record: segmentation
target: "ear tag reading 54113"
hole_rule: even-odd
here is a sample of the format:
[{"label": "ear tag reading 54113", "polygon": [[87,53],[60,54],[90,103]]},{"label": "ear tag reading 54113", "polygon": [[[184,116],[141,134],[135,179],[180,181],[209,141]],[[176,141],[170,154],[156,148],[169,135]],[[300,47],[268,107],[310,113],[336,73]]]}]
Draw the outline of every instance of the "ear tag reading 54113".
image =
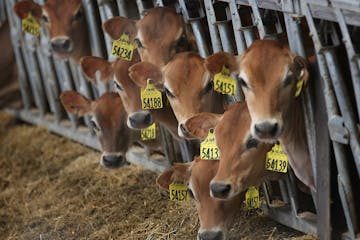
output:
[{"label": "ear tag reading 54113", "polygon": [[267,153],[266,158],[265,169],[268,170],[278,172],[286,173],[288,168],[288,158],[286,154],[282,149],[282,148],[281,144],[275,144],[271,150]]},{"label": "ear tag reading 54113", "polygon": [[29,13],[26,18],[22,19],[22,31],[33,35],[37,37],[39,36],[40,30],[40,24],[34,17],[31,13]]},{"label": "ear tag reading 54113", "polygon": [[220,158],[220,151],[217,146],[215,140],[214,133],[214,129],[210,129],[208,134],[205,140],[201,142],[200,147],[200,158],[206,160],[219,160]]},{"label": "ear tag reading 54113", "polygon": [[148,79],[146,88],[141,88],[141,95],[142,109],[146,110],[151,109],[159,109],[163,108],[162,96],[161,92],[156,89],[152,83],[151,79]]},{"label": "ear tag reading 54113", "polygon": [[224,66],[223,65],[221,72],[218,73],[214,75],[214,90],[222,94],[224,94],[231,95],[231,96],[235,95],[236,89],[236,81],[230,76],[230,72],[229,69]]},{"label": "ear tag reading 54113", "polygon": [[297,97],[299,96],[302,90],[304,81],[303,79],[302,79],[298,81],[296,85],[296,91],[294,96]]},{"label": "ear tag reading 54113", "polygon": [[250,210],[253,209],[260,208],[260,200],[258,187],[250,187],[247,191],[245,195],[246,205],[246,209]]},{"label": "ear tag reading 54113", "polygon": [[144,141],[152,140],[156,139],[156,123],[151,124],[148,128],[142,129],[141,130],[141,140]]},{"label": "ear tag reading 54113", "polygon": [[169,186],[169,190],[170,200],[175,201],[186,201],[190,199],[188,193],[188,186],[180,181],[173,181]]},{"label": "ear tag reading 54113", "polygon": [[112,47],[112,55],[116,56],[128,61],[131,61],[133,56],[133,53],[137,46],[136,44],[131,42],[128,34],[124,33],[123,33],[120,37],[119,39],[114,41]]}]

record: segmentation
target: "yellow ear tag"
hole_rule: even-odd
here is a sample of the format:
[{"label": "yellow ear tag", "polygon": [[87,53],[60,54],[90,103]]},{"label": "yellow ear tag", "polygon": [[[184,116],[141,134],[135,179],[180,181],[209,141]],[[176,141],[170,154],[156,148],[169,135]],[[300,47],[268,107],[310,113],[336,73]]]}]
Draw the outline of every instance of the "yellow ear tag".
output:
[{"label": "yellow ear tag", "polygon": [[260,203],[259,192],[258,187],[250,187],[247,191],[245,195],[246,205],[246,209],[249,210],[253,209],[260,208]]},{"label": "yellow ear tag", "polygon": [[296,91],[294,96],[297,97],[299,96],[302,90],[303,85],[304,81],[303,79],[302,79],[298,81],[296,85]]},{"label": "yellow ear tag", "polygon": [[22,19],[22,31],[33,35],[37,37],[39,36],[40,30],[40,24],[34,17],[31,13],[29,13],[26,18]]},{"label": "yellow ear tag", "polygon": [[142,129],[141,130],[141,140],[144,141],[152,140],[156,139],[156,123],[151,124],[148,128]]},{"label": "yellow ear tag", "polygon": [[169,186],[169,190],[170,200],[175,201],[186,201],[190,199],[188,193],[188,186],[180,181],[173,181]]},{"label": "yellow ear tag", "polygon": [[152,83],[152,79],[148,79],[146,88],[141,88],[141,95],[142,109],[146,110],[151,109],[159,109],[163,108],[162,96],[161,92],[156,89]]},{"label": "yellow ear tag", "polygon": [[236,80],[231,77],[229,69],[224,66],[223,65],[221,72],[214,75],[214,90],[222,94],[224,94],[231,95],[231,96],[235,95],[236,89]]},{"label": "yellow ear tag", "polygon": [[133,56],[133,53],[137,46],[136,44],[131,42],[128,34],[124,33],[120,36],[120,38],[119,39],[114,41],[112,47],[112,55],[118,57],[128,61],[131,61]]},{"label": "yellow ear tag", "polygon": [[282,149],[282,148],[281,144],[275,144],[272,149],[268,152],[266,156],[266,160],[265,169],[268,170],[278,172],[286,173],[288,168],[288,158],[286,154]]},{"label": "yellow ear tag", "polygon": [[210,129],[208,134],[205,140],[202,141],[200,145],[200,158],[206,160],[219,160],[220,158],[220,151],[217,146],[215,140],[214,133],[214,129]]}]

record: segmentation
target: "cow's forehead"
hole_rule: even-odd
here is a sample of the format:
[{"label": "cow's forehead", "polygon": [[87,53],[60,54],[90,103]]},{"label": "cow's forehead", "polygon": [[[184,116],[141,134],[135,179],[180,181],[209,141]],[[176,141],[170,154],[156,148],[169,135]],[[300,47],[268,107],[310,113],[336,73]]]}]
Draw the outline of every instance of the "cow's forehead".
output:
[{"label": "cow's forehead", "polygon": [[70,13],[71,14],[74,12],[71,12],[77,10],[82,3],[82,1],[80,0],[49,0],[45,3],[44,8],[47,11],[55,11],[62,14]]},{"label": "cow's forehead", "polygon": [[121,99],[118,95],[117,93],[105,93],[95,102],[93,106],[93,110],[94,114],[99,122],[99,124],[109,124],[109,125],[121,123],[121,119],[126,115],[123,107]]}]

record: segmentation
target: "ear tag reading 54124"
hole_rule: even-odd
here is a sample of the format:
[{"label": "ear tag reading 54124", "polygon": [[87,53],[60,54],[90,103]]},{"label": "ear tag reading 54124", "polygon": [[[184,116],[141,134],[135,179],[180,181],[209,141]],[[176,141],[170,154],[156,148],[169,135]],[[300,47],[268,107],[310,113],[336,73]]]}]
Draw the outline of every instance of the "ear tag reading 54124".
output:
[{"label": "ear tag reading 54124", "polygon": [[214,90],[222,94],[224,94],[231,95],[231,96],[235,95],[236,89],[236,81],[230,76],[230,72],[229,69],[224,66],[223,65],[221,72],[218,73],[214,75]]},{"label": "ear tag reading 54124", "polygon": [[210,129],[208,134],[205,140],[201,142],[200,147],[200,157],[201,159],[210,160],[219,160],[220,158],[220,151],[217,146],[215,140],[214,133],[214,129]]},{"label": "ear tag reading 54124", "polygon": [[188,193],[188,186],[180,181],[173,181],[169,186],[169,190],[170,200],[175,201],[186,201],[190,199]]},{"label": "ear tag reading 54124", "polygon": [[40,30],[40,24],[34,17],[31,13],[29,13],[26,18],[22,19],[22,31],[33,35],[37,37],[39,36]]},{"label": "ear tag reading 54124", "polygon": [[156,123],[151,124],[148,128],[142,129],[141,130],[141,140],[144,141],[152,140],[156,139]]},{"label": "ear tag reading 54124", "polygon": [[288,168],[288,158],[286,154],[282,149],[282,148],[281,144],[275,144],[271,150],[267,153],[266,158],[266,162],[265,166],[266,170],[268,170],[278,172],[286,173]]},{"label": "ear tag reading 54124", "polygon": [[152,79],[148,79],[146,88],[141,88],[141,95],[142,109],[146,110],[151,109],[159,109],[163,108],[162,96],[161,92],[156,89],[152,83]]},{"label": "ear tag reading 54124", "polygon": [[294,96],[297,97],[299,96],[302,90],[304,81],[303,79],[302,79],[298,81],[296,85],[296,91]]},{"label": "ear tag reading 54124", "polygon": [[136,44],[131,42],[128,34],[124,33],[120,36],[120,38],[119,39],[114,41],[112,47],[112,55],[116,56],[128,61],[131,61],[133,57],[133,53],[137,46]]},{"label": "ear tag reading 54124", "polygon": [[247,191],[245,195],[246,205],[246,209],[250,210],[253,209],[260,208],[260,200],[258,187],[250,187]]}]

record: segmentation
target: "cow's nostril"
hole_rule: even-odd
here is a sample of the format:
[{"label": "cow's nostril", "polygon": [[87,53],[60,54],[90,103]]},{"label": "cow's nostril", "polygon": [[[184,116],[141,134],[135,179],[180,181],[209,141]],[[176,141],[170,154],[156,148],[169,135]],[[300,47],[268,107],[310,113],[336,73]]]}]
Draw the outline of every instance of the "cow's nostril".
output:
[{"label": "cow's nostril", "polygon": [[203,232],[198,234],[200,240],[223,240],[224,238],[224,233],[221,231],[205,231]]},{"label": "cow's nostril", "polygon": [[150,113],[149,115],[148,113],[144,118],[144,122],[146,125],[150,125],[152,120],[151,117]]},{"label": "cow's nostril", "polygon": [[104,167],[109,168],[116,168],[122,166],[124,163],[123,158],[120,154],[120,156],[114,155],[106,155],[102,157],[102,163]]},{"label": "cow's nostril", "polygon": [[70,51],[71,46],[71,42],[69,38],[56,38],[51,40],[51,46],[54,51]]},{"label": "cow's nostril", "polygon": [[210,188],[213,196],[217,198],[221,198],[223,199],[227,198],[229,194],[231,189],[231,185],[229,184],[217,183],[215,182],[210,184]]},{"label": "cow's nostril", "polygon": [[255,124],[254,128],[255,130],[255,134],[256,134],[260,137],[266,138],[269,137],[273,137],[278,133],[279,127],[278,123],[262,122],[264,123],[261,123]]},{"label": "cow's nostril", "polygon": [[180,126],[181,131],[183,134],[187,134],[187,130],[184,124],[181,123]]}]

